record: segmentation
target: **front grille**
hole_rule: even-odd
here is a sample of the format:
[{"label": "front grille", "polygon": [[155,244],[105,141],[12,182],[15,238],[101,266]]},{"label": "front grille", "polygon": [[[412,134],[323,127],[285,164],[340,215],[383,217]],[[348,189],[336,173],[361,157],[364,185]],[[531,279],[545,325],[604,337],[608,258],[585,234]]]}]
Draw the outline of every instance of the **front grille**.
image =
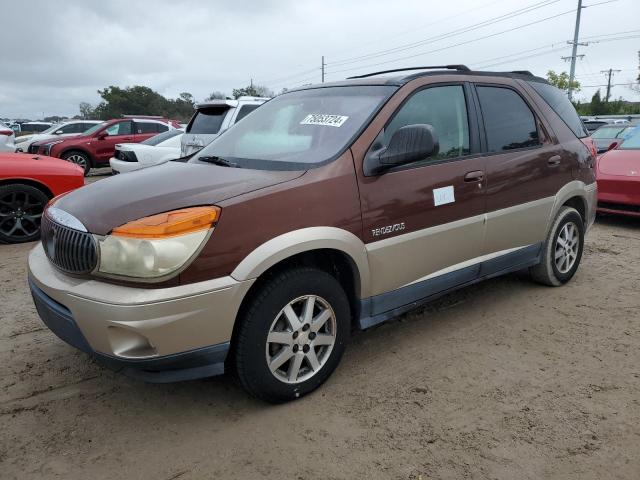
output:
[{"label": "front grille", "polygon": [[640,205],[634,205],[617,203],[609,202],[604,202],[600,201],[602,202],[598,202],[598,208],[628,212],[633,213],[640,213]]},{"label": "front grille", "polygon": [[42,216],[41,229],[41,241],[45,252],[49,260],[57,267],[65,272],[77,274],[85,274],[91,272],[95,267],[97,263],[97,248],[92,235],[88,233],[66,227],[54,222],[46,215],[46,214]]},{"label": "front grille", "polygon": [[35,144],[31,144],[28,149],[28,153],[33,154],[37,154],[38,152],[39,146]]}]

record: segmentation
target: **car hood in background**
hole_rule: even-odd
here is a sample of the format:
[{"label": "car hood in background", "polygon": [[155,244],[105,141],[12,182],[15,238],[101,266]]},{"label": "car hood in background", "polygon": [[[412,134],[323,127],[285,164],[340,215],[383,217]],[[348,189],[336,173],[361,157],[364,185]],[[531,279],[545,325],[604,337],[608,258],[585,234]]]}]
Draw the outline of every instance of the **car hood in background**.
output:
[{"label": "car hood in background", "polygon": [[601,174],[608,175],[637,177],[640,181],[640,150],[611,150],[599,158],[598,163],[598,170]]},{"label": "car hood in background", "polygon": [[90,232],[102,235],[108,234],[113,228],[143,217],[176,209],[205,205],[213,205],[239,195],[295,179],[302,175],[305,171],[277,171],[255,170],[176,162],[170,162],[153,168],[141,170],[101,180],[63,197],[56,203],[56,207],[70,213],[83,223]]}]

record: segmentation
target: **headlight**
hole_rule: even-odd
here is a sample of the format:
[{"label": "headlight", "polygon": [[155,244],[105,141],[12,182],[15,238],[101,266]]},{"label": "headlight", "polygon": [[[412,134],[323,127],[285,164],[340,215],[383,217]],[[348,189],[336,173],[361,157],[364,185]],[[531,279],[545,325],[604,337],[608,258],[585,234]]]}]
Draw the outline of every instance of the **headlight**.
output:
[{"label": "headlight", "polygon": [[45,144],[44,145],[44,154],[48,156],[50,153],[53,146],[59,143],[63,142],[63,140],[59,140]]},{"label": "headlight", "polygon": [[110,235],[98,238],[100,257],[98,273],[108,276],[128,277],[151,280],[163,278],[180,270],[197,254],[212,231],[219,218],[220,212],[219,207],[194,207],[159,214],[133,221],[114,229]]}]

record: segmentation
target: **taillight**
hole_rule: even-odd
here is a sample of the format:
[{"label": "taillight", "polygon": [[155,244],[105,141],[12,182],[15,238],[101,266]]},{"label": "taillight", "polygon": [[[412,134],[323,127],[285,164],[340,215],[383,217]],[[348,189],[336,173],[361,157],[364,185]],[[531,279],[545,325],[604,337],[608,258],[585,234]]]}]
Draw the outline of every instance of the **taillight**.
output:
[{"label": "taillight", "polygon": [[585,137],[580,139],[585,146],[588,150],[592,158],[590,162],[589,163],[589,167],[593,168],[594,165],[597,157],[597,149],[595,143],[591,137],[589,136],[590,137]]},{"label": "taillight", "polygon": [[9,136],[13,135],[15,133],[11,130],[0,130],[0,135]]}]

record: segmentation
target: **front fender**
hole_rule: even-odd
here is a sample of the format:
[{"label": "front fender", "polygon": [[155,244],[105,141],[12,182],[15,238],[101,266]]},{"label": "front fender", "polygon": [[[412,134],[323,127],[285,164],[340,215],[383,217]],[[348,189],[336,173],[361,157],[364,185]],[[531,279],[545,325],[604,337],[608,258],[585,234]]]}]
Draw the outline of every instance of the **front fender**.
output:
[{"label": "front fender", "polygon": [[271,267],[284,260],[297,254],[320,249],[329,249],[341,251],[350,257],[358,270],[360,281],[360,291],[362,298],[368,297],[370,293],[370,276],[368,260],[365,245],[357,236],[350,232],[336,227],[310,227],[285,233],[266,242],[255,249],[234,269],[231,275],[235,280],[242,281],[257,278]]}]

